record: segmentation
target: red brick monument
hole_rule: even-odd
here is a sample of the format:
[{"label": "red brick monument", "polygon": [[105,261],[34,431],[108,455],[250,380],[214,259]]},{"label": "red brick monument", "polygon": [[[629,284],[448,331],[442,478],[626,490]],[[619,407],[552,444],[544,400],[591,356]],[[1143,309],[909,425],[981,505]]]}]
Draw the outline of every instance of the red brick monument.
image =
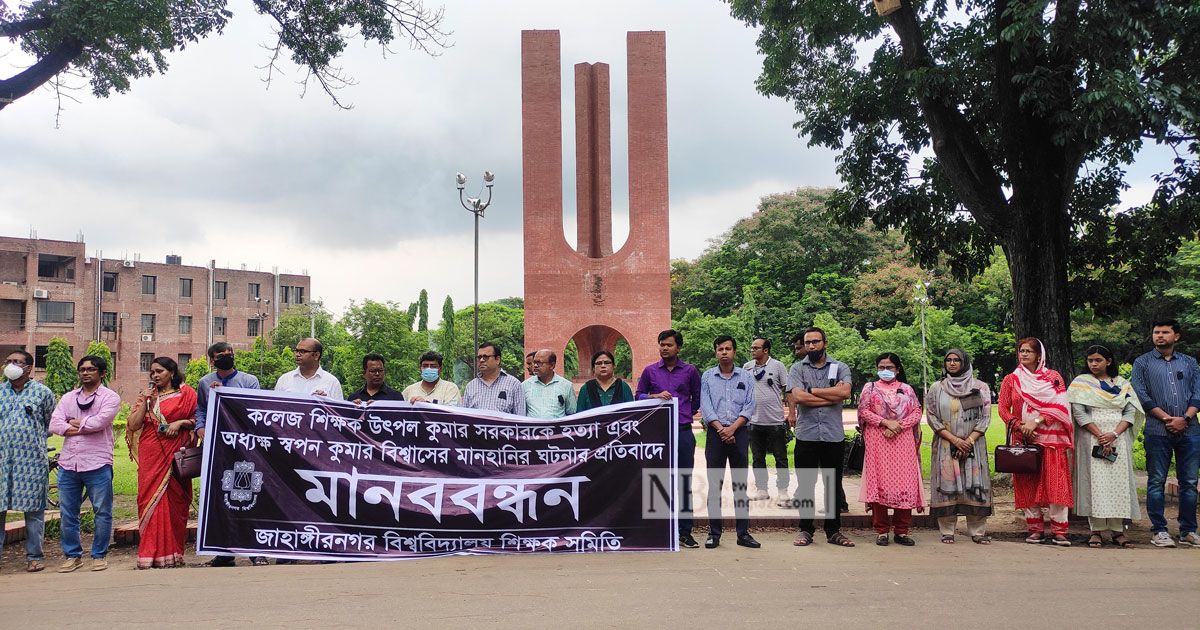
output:
[{"label": "red brick monument", "polygon": [[632,349],[633,374],[627,376],[636,379],[642,368],[658,359],[656,333],[670,327],[669,211],[665,58],[665,32],[631,32],[627,34],[629,206],[630,234],[621,250],[612,252],[609,66],[603,63],[575,64],[577,246],[573,251],[563,237],[560,42],[559,31],[522,31],[522,113],[525,333],[526,351],[548,347],[562,355],[568,341],[574,339],[580,358],[579,380],[591,379],[590,356],[599,349],[612,350],[618,338],[624,337]]}]

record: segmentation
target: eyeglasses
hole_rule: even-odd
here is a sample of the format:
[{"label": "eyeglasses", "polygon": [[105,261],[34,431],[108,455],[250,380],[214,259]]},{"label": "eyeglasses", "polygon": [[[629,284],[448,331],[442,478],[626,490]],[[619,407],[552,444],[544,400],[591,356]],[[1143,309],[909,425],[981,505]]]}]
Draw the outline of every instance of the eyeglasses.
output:
[{"label": "eyeglasses", "polygon": [[545,362],[537,360],[531,361],[531,365],[536,367],[549,364],[549,362]]},{"label": "eyeglasses", "polygon": [[22,367],[26,367],[27,363],[21,359],[8,359],[4,362],[7,364],[16,365]]},{"label": "eyeglasses", "polygon": [[600,366],[611,365],[615,364],[611,361],[607,360],[599,360],[595,362],[594,361],[593,366]]},{"label": "eyeglasses", "polygon": [[367,370],[368,375],[369,374],[381,374],[385,373],[385,369],[379,368],[375,368],[377,369],[371,369]]},{"label": "eyeglasses", "polygon": [[298,348],[293,349],[293,353],[297,354],[301,354],[316,353],[316,350],[313,350]]},{"label": "eyeglasses", "polygon": [[491,359],[497,356],[493,354],[482,354],[476,356],[477,361],[483,361]]},{"label": "eyeglasses", "polygon": [[98,372],[98,368],[89,366],[79,367],[76,371],[81,374],[88,373]]},{"label": "eyeglasses", "polygon": [[956,357],[950,357],[952,358],[947,358],[943,361],[946,363],[961,363],[961,359],[960,359]]},{"label": "eyeglasses", "polygon": [[805,340],[801,343],[805,346],[815,346],[825,342],[822,340]]}]

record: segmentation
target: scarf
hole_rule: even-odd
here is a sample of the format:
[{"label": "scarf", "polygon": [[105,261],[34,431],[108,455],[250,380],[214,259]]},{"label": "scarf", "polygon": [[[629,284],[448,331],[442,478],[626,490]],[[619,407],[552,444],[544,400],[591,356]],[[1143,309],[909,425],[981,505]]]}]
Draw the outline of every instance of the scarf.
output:
[{"label": "scarf", "polygon": [[947,352],[945,356],[956,355],[961,359],[961,370],[957,375],[953,375],[943,369],[942,389],[948,394],[956,398],[962,398],[972,394],[980,392],[982,383],[973,377],[973,371],[971,357],[964,351],[956,347]]},{"label": "scarf", "polygon": [[1037,430],[1038,436],[1037,443],[1052,446],[1064,446],[1069,448],[1072,444],[1073,433],[1070,429],[1071,425],[1065,384],[1057,373],[1045,367],[1045,354],[1044,345],[1039,341],[1039,362],[1035,371],[1030,371],[1019,363],[1013,373],[1015,377],[1020,411],[1020,421],[1035,419],[1040,416],[1043,420]]},{"label": "scarf", "polygon": [[1135,420],[1131,436],[1137,436],[1145,421],[1145,414],[1141,404],[1129,381],[1119,376],[1115,377],[1114,384],[1118,391],[1114,393],[1093,375],[1089,374],[1084,374],[1075,378],[1068,389],[1067,395],[1070,403],[1083,405],[1093,408],[1123,410],[1127,404],[1133,404],[1135,411]]}]

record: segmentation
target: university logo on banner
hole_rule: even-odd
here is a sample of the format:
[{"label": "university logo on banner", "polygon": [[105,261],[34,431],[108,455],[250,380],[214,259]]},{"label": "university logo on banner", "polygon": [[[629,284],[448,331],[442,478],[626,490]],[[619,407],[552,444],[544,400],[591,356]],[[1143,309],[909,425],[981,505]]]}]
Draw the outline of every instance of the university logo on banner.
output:
[{"label": "university logo on banner", "polygon": [[[220,387],[211,391],[203,463],[197,554],[241,554],[300,559],[379,560],[468,553],[587,552],[677,550],[677,518],[644,518],[643,501],[647,470],[677,470],[677,407],[673,402],[641,401],[604,407],[551,422],[485,411],[384,401],[367,405],[267,391]],[[674,506],[674,485],[655,490]]]}]

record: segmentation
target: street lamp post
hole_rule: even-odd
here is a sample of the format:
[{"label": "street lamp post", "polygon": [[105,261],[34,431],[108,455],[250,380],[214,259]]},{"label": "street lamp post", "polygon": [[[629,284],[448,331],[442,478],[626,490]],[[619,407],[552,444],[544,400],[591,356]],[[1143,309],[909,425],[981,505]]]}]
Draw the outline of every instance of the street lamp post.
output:
[{"label": "street lamp post", "polygon": [[[468,179],[461,172],[456,174],[456,183],[460,197],[460,204],[468,211],[474,215],[474,297],[473,320],[473,339],[472,354],[479,348],[479,316],[478,312],[479,298],[479,222],[487,208],[491,204],[494,175],[491,171],[485,171],[483,177],[487,193],[487,199],[483,200],[479,197],[464,197],[464,189]],[[478,373],[478,361],[473,361],[474,368]]]},{"label": "street lamp post", "polygon": [[[265,299],[260,297],[255,297],[256,307],[257,312],[256,317],[260,322],[258,333],[260,337],[265,337],[265,321],[269,316],[269,306],[271,302],[270,298]],[[265,342],[262,344],[258,344],[258,348],[260,356],[260,369],[259,376],[263,375],[265,360]]]},{"label": "street lamp post", "polygon": [[927,396],[928,384],[928,356],[926,322],[926,308],[929,301],[928,290],[930,284],[927,280],[916,284],[915,296],[920,308],[920,324],[922,351],[922,373],[923,393]]}]

